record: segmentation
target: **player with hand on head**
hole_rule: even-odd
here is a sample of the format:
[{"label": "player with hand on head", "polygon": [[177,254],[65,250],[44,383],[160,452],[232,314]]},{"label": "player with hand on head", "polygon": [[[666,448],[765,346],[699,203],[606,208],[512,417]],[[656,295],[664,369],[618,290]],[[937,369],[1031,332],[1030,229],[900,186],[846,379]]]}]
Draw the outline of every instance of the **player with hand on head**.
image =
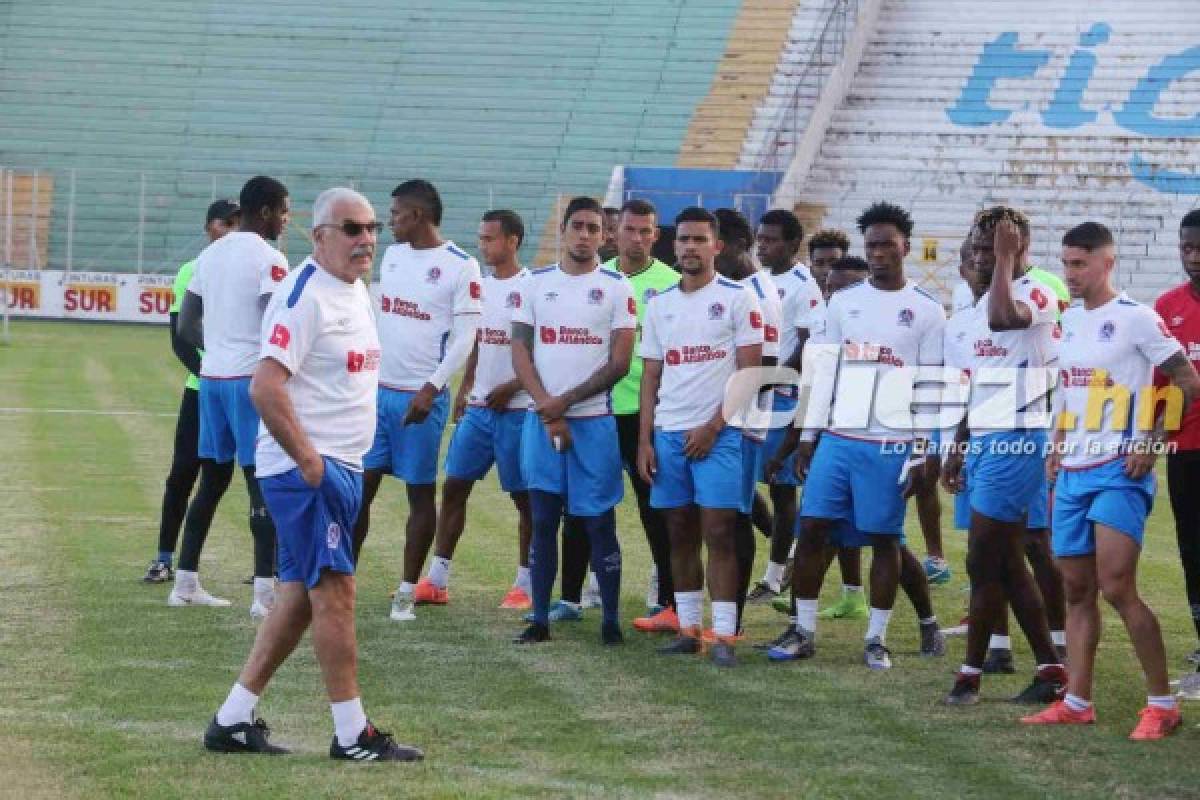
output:
[{"label": "player with hand on head", "polygon": [[229,606],[229,601],[210,595],[198,582],[199,559],[219,502],[232,478],[235,460],[241,466],[250,501],[249,526],[254,544],[253,602],[249,613],[258,620],[266,616],[274,603],[276,555],[275,530],[255,474],[255,443],[260,419],[249,394],[252,373],[257,363],[263,314],[273,293],[288,274],[288,261],[270,242],[276,241],[285,229],[290,215],[288,190],[282,183],[264,175],[248,180],[240,192],[241,228],[210,244],[198,257],[194,274],[180,306],[178,328],[180,337],[191,346],[204,349],[200,371],[198,456],[202,459],[200,485],[185,516],[183,541],[174,587],[168,598],[168,606]]}]

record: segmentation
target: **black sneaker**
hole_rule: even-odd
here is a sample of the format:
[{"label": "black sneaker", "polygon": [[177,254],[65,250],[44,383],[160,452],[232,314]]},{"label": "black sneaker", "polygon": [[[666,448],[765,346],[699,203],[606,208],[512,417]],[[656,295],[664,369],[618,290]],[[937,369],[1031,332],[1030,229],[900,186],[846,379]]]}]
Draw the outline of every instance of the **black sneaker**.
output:
[{"label": "black sneaker", "polygon": [[335,735],[331,743],[329,754],[332,759],[363,762],[376,761],[388,761],[411,762],[424,760],[424,753],[416,747],[397,743],[388,732],[379,731],[370,721],[353,746],[343,748]]},{"label": "black sneaker", "polygon": [[607,646],[616,646],[623,645],[625,641],[621,630],[618,624],[603,624],[601,631],[601,639],[603,644]]},{"label": "black sneaker", "polygon": [[1015,666],[1012,651],[1008,649],[993,648],[988,651],[987,656],[981,668],[985,674],[1015,674]]},{"label": "black sneaker", "polygon": [[270,729],[262,719],[257,719],[252,723],[240,723],[230,726],[221,726],[214,715],[204,735],[204,746],[209,751],[223,753],[247,753],[277,755],[290,753],[289,749],[269,744]]},{"label": "black sneaker", "polygon": [[715,666],[728,668],[737,666],[737,661],[735,649],[733,645],[727,642],[719,640],[710,646],[710,659]]},{"label": "black sneaker", "polygon": [[658,653],[664,655],[693,655],[701,652],[702,647],[700,639],[698,637],[687,635],[681,633],[674,638],[671,642],[657,649]]},{"label": "black sneaker", "polygon": [[921,645],[920,646],[920,655],[924,657],[943,657],[946,649],[944,635],[935,621],[928,624],[919,624]]},{"label": "black sneaker", "polygon": [[955,683],[950,693],[943,700],[943,704],[953,706],[973,705],[979,702],[980,675],[969,675],[958,673]]},{"label": "black sneaker", "polygon": [[789,639],[793,631],[793,626],[789,623],[783,632],[773,640],[755,643],[751,646],[754,650],[765,651],[769,650],[774,647],[782,645],[785,641]]},{"label": "black sneaker", "polygon": [[518,644],[530,644],[548,641],[550,638],[548,626],[534,622],[513,639],[513,643]]},{"label": "black sneaker", "polygon": [[171,566],[161,561],[155,560],[150,563],[141,581],[150,584],[156,584],[169,582],[174,579],[174,572]]},{"label": "black sneaker", "polygon": [[1052,703],[1063,698],[1065,694],[1067,678],[1065,670],[1061,666],[1055,665],[1039,670],[1030,685],[1019,694],[1011,699],[1012,703],[1031,705]]}]

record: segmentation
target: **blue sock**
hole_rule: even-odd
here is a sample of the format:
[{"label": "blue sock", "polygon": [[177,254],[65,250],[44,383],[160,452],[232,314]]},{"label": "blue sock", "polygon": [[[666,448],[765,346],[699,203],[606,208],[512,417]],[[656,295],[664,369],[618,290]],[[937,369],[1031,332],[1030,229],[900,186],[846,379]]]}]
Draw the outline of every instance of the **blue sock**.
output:
[{"label": "blue sock", "polygon": [[157,561],[171,567],[173,562],[173,552],[167,551],[160,551],[158,554]]},{"label": "blue sock", "polygon": [[581,517],[590,542],[592,568],[598,582],[603,608],[603,623],[608,624],[616,624],[618,620],[618,609],[621,574],[621,553],[616,534],[615,511],[611,509],[598,516]]},{"label": "blue sock", "polygon": [[559,495],[538,490],[529,490],[533,529],[529,557],[532,592],[533,618],[536,623],[547,625],[550,599],[558,568],[558,531],[563,511],[563,498]]}]

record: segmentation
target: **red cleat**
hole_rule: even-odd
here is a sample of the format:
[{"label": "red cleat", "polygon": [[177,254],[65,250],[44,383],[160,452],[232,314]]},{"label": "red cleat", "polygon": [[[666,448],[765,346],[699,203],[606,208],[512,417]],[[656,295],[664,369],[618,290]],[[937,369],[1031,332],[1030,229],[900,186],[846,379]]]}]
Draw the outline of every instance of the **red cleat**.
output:
[{"label": "red cleat", "polygon": [[1034,725],[1087,724],[1094,724],[1096,719],[1094,706],[1089,707],[1086,711],[1081,712],[1075,711],[1068,707],[1064,701],[1057,701],[1047,708],[1037,713],[1023,717],[1019,720],[1025,724]]},{"label": "red cleat", "polygon": [[448,590],[444,588],[436,587],[428,578],[424,578],[416,584],[414,591],[414,604],[419,605],[444,605],[448,603],[449,599]]},{"label": "red cleat", "polygon": [[520,586],[513,586],[504,597],[499,607],[502,609],[521,610],[526,610],[531,608],[532,604],[531,599],[527,593]]},{"label": "red cleat", "polygon": [[673,608],[666,608],[652,616],[636,618],[633,622],[634,629],[642,632],[661,633],[678,633],[680,629],[678,616]]},{"label": "red cleat", "polygon": [[1129,737],[1131,740],[1140,741],[1158,740],[1164,738],[1179,728],[1182,724],[1182,716],[1178,708],[1168,710],[1155,706],[1147,706],[1140,713],[1139,723]]}]

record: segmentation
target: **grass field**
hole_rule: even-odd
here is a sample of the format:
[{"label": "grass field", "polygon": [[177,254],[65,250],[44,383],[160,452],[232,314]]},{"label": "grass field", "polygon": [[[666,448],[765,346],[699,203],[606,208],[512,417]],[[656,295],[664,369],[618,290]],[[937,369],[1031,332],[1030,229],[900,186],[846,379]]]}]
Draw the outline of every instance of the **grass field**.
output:
[{"label": "grass field", "polygon": [[[1019,675],[985,682],[986,703],[963,711],[938,706],[962,654],[962,639],[953,640],[945,660],[920,660],[912,609],[901,599],[891,629],[896,669],[873,675],[860,665],[862,623],[823,623],[817,659],[800,665],[771,665],[745,647],[739,669],[719,672],[705,661],[664,660],[627,622],[642,609],[649,554],[629,503],[620,509],[619,528],[625,551],[625,648],[601,649],[596,610],[543,647],[517,649],[507,639],[520,628],[514,614],[495,608],[512,578],[515,551],[514,512],[492,479],[479,485],[454,569],[451,606],[421,611],[419,622],[402,627],[387,621],[388,591],[398,579],[405,508],[401,486],[391,481],[382,491],[360,575],[358,626],[365,708],[381,726],[426,749],[427,761],[417,766],[334,765],[325,757],[332,728],[312,650],[305,642],[274,680],[259,709],[295,756],[269,759],[208,755],[199,736],[236,674],[255,632],[248,615],[250,551],[243,487],[235,481],[215,523],[201,568],[208,588],[235,601],[231,609],[168,609],[165,588],[142,585],[139,577],[155,549],[159,505],[182,378],[162,328],[16,322],[11,347],[0,347],[0,793],[9,797],[420,797],[1109,797],[1198,797],[1196,711],[1178,737],[1141,746],[1125,739],[1145,698],[1141,676],[1119,623],[1109,611],[1098,673],[1099,725],[1088,729],[1028,730],[1014,723],[1019,711],[1003,701],[1026,681],[1031,656],[1016,636]],[[1173,669],[1194,645],[1165,497],[1160,500],[1149,532],[1141,584],[1163,622]],[[934,592],[940,618],[957,621],[963,608],[962,537],[946,531],[956,580]],[[747,614],[750,640],[776,635],[783,617],[759,606]]]}]

